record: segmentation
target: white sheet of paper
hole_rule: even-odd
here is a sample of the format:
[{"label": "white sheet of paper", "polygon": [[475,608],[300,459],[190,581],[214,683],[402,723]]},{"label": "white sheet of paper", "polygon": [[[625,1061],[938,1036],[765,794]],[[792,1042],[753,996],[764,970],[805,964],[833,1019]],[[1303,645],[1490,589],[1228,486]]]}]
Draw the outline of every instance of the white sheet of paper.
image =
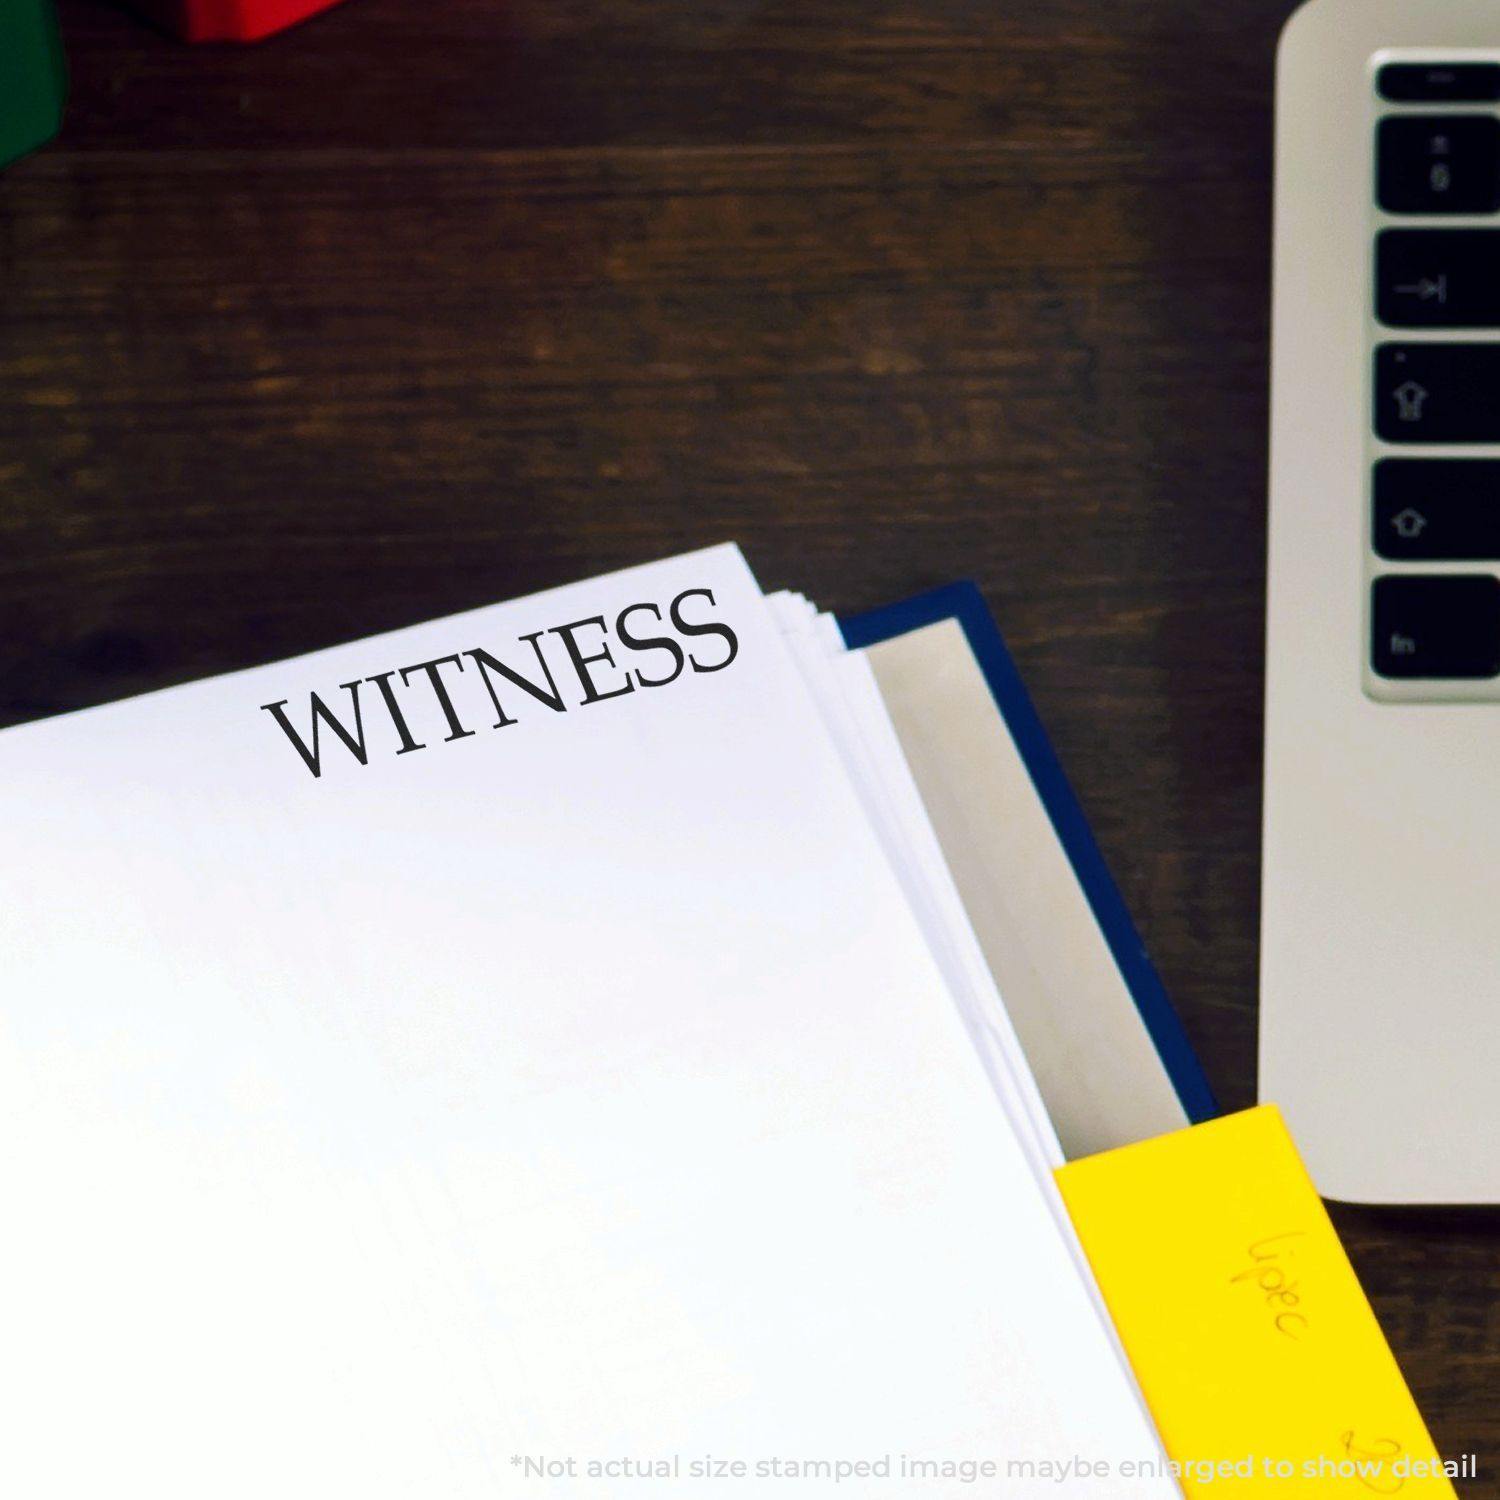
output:
[{"label": "white sheet of paper", "polygon": [[[743,559],[724,547],[232,676],[0,734],[0,952],[0,1197],[9,1227],[0,1244],[0,1493],[37,1499],[472,1500],[494,1496],[617,1497],[623,1480],[588,1477],[589,1460],[678,1459],[677,1493],[712,1493],[687,1467],[707,1455],[752,1466],[733,1493],[773,1497],[788,1485],[756,1467],[789,1460],[998,1460],[992,1494],[1033,1495],[1037,1481],[1003,1479],[1010,1460],[1148,1459],[1160,1451],[898,884]],[[606,624],[574,635],[595,651],[624,607],[702,589],[691,618],[729,623],[739,650],[729,667],[642,687],[672,665],[662,647],[592,666],[597,687],[636,690],[585,705],[555,627],[597,616]],[[468,733],[455,741],[424,673],[388,680],[423,751],[405,754],[369,678],[476,647],[536,675],[523,637],[536,631],[571,707],[563,714],[506,688],[511,725],[498,730],[474,661],[449,684]],[[309,690],[343,707],[339,684],[361,679],[369,764],[360,766],[325,728],[316,779],[261,705],[282,699],[305,730]],[[798,1495],[976,1492],[954,1481],[797,1482]],[[1174,1495],[1170,1480],[1113,1480],[1110,1496]],[[726,643],[707,634],[681,643],[712,664]],[[1097,1496],[1098,1481],[1073,1480],[1048,1493]],[[523,1460],[562,1467],[543,1480]]]},{"label": "white sheet of paper", "polygon": [[[991,1081],[1039,1179],[1050,1182],[1050,1172],[1064,1161],[1060,1145],[958,893],[864,653],[847,651],[836,621],[799,596],[779,594],[768,599],[863,803],[958,1007],[969,1023],[971,1037],[990,1072]],[[1059,1195],[1054,1195],[1054,1216],[1067,1225],[1067,1216]]]},{"label": "white sheet of paper", "polygon": [[[877,682],[868,650],[849,651],[837,621],[800,596],[780,592],[768,599],[865,805],[962,1014],[1000,1100],[1123,1367],[1129,1373],[1129,1362],[1051,1173],[1063,1160],[1062,1148],[1032,1070],[962,898],[913,771],[906,760],[894,717]],[[969,841],[998,861],[1011,831],[1005,825],[972,830]],[[900,701],[903,710],[910,709],[910,693]],[[1012,872],[1016,881],[1024,875],[1023,865]]]}]

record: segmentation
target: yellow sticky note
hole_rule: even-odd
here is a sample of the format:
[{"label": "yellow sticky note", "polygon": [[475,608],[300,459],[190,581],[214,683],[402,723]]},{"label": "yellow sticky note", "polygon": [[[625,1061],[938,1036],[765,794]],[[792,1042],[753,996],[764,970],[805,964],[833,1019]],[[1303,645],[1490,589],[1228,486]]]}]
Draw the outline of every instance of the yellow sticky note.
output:
[{"label": "yellow sticky note", "polygon": [[1057,1171],[1060,1188],[1169,1455],[1179,1464],[1188,1496],[1361,1497],[1453,1497],[1454,1490],[1441,1461],[1349,1261],[1276,1108],[1265,1106],[1072,1163]]}]

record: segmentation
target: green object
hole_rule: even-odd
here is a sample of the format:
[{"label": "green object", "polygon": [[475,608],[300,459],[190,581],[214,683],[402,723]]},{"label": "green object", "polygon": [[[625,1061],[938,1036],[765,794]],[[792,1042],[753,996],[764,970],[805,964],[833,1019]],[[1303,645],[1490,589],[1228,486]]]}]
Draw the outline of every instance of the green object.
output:
[{"label": "green object", "polygon": [[60,126],[66,86],[66,70],[53,0],[0,0],[0,166],[50,140]]}]

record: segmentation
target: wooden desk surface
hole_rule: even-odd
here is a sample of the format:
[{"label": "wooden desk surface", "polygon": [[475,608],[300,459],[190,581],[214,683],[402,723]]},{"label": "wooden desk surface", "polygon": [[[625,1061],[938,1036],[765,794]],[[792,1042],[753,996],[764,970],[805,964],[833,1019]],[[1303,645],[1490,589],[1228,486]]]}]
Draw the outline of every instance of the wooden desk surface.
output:
[{"label": "wooden desk surface", "polygon": [[[1291,0],[862,0],[356,0],[260,48],[186,49],[97,0],[61,0],[75,81],[62,141],[0,175],[0,720],[12,722],[281,656],[725,538],[739,538],[766,585],[796,585],[833,608],[859,608],[966,574],[985,588],[1128,900],[1225,1104],[1253,1100],[1272,49]],[[1443,1450],[1480,1453],[1491,1495],[1500,1458],[1500,1216],[1338,1211],[1338,1222]]]}]

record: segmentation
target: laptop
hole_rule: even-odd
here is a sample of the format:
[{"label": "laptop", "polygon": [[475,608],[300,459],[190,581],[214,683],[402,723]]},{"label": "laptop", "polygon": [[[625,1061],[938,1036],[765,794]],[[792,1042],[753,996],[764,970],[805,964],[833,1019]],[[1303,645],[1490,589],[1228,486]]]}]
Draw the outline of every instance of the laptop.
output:
[{"label": "laptop", "polygon": [[1478,0],[1312,0],[1289,21],[1278,55],[1260,1060],[1260,1096],[1283,1107],[1321,1193],[1330,1198],[1377,1204],[1500,1203],[1500,2]]}]

